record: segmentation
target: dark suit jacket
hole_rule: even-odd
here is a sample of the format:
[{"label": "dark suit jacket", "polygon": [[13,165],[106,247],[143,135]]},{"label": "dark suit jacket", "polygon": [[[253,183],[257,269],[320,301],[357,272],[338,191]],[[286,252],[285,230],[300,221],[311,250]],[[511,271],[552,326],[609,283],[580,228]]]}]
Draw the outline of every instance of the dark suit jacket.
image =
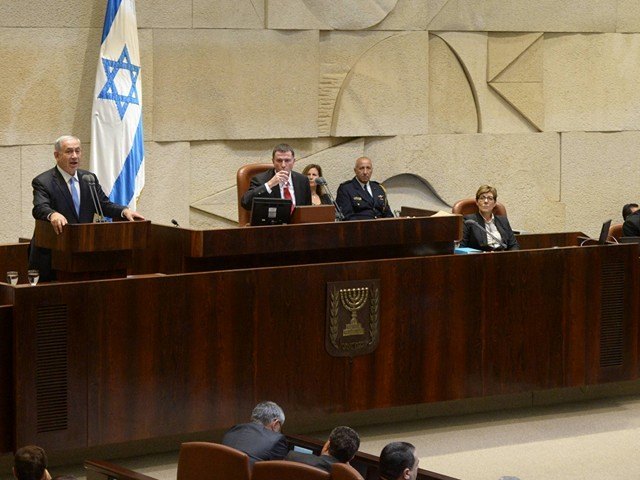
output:
[{"label": "dark suit jacket", "polygon": [[[241,200],[241,206],[247,210],[251,210],[254,197],[273,198],[281,198],[280,186],[276,185],[269,195],[265,185],[275,174],[275,169],[270,169],[253,177],[251,180],[249,189],[244,194]],[[304,205],[311,205],[311,192],[308,177],[292,170],[290,178],[293,185],[296,203],[297,206]]]},{"label": "dark suit jacket", "polygon": [[334,463],[341,463],[337,459],[329,455],[317,455],[292,451],[290,451],[286,456],[285,460],[303,463],[331,473],[331,468]]},{"label": "dark suit jacket", "polygon": [[361,186],[356,177],[351,180],[343,183],[339,186],[336,197],[336,202],[340,208],[346,220],[354,220],[384,218],[390,218],[394,216],[392,211],[388,203],[387,197],[385,192],[378,182],[370,181],[373,197]]},{"label": "dark suit jacket", "polygon": [[[33,193],[33,205],[32,214],[35,219],[44,220],[52,213],[57,212],[63,215],[69,224],[86,223],[91,223],[96,212],[91,197],[88,184],[83,181],[82,177],[90,172],[83,170],[77,170],[80,194],[80,214],[76,213],[70,191],[63,177],[56,167],[35,177],[32,181]],[[29,268],[40,270],[40,280],[45,281],[53,279],[51,268],[51,252],[47,249],[35,247],[32,240],[29,258]],[[104,193],[96,177],[96,188],[104,214],[110,217],[120,218],[122,212],[126,207],[111,202]]]},{"label": "dark suit jacket", "polygon": [[248,455],[252,465],[255,461],[272,460],[281,460],[287,455],[288,449],[286,438],[283,434],[267,429],[261,424],[251,422],[243,424],[236,425],[226,432],[221,443],[228,446],[244,452]]},{"label": "dark suit jacket", "polygon": [[[483,230],[474,225],[464,224],[463,237],[460,246],[474,248],[480,250],[488,250],[487,235]],[[494,216],[494,221],[503,241],[507,245],[507,250],[516,250],[520,248],[506,216]],[[464,216],[465,220],[474,220],[481,226],[486,228],[484,219],[480,213],[473,214]]]},{"label": "dark suit jacket", "polygon": [[623,225],[623,236],[628,237],[636,237],[640,236],[640,211],[636,211],[627,217]]}]

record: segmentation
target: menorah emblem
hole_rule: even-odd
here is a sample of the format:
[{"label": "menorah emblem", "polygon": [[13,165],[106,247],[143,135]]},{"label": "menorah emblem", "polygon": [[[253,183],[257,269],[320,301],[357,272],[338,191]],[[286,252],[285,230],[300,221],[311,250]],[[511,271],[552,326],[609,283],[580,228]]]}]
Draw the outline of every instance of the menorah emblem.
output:
[{"label": "menorah emblem", "polygon": [[341,289],[339,291],[341,302],[344,308],[351,313],[351,320],[345,327],[343,331],[343,336],[364,335],[365,331],[357,318],[358,311],[364,307],[369,297],[369,288],[367,287],[359,288]]}]

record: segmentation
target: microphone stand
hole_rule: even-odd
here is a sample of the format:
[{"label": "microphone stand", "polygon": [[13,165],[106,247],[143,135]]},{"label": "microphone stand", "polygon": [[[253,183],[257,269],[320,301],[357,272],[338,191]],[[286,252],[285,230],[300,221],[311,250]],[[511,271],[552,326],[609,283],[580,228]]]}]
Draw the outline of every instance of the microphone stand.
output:
[{"label": "microphone stand", "polygon": [[95,176],[92,174],[85,174],[82,178],[84,182],[88,184],[91,198],[94,205],[94,209],[98,216],[98,222],[102,223],[106,222],[104,214],[97,192],[95,181]]},{"label": "microphone stand", "polygon": [[327,194],[329,197],[336,210],[336,216],[339,221],[344,221],[345,217],[330,191],[328,187],[328,183],[326,181],[323,177],[317,177],[315,180],[316,186],[323,186],[327,187],[326,190]]}]

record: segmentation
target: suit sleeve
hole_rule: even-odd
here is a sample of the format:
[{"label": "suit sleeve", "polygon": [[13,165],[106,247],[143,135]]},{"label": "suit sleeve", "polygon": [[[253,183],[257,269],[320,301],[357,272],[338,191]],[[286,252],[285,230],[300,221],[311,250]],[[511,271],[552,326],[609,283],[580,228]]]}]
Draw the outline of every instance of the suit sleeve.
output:
[{"label": "suit sleeve", "polygon": [[284,459],[287,455],[289,451],[288,443],[285,436],[281,435],[278,441],[274,446],[272,453],[272,460],[280,460]]},{"label": "suit sleeve", "polygon": [[622,228],[623,230],[623,236],[627,237],[640,236],[640,230],[637,225],[634,221],[634,216],[629,216],[625,221]]},{"label": "suit sleeve", "polygon": [[46,220],[49,215],[55,211],[51,206],[51,198],[50,193],[38,177],[37,177],[32,180],[33,194],[33,205],[32,214],[35,219]]},{"label": "suit sleeve", "polygon": [[267,193],[266,187],[256,175],[251,179],[249,188],[243,195],[241,199],[241,206],[247,210],[251,210],[254,197],[263,195]]},{"label": "suit sleeve", "polygon": [[303,197],[303,203],[300,205],[312,205],[311,192],[309,183],[308,178],[307,180],[305,176],[305,182],[302,183],[304,196]]},{"label": "suit sleeve", "polygon": [[460,243],[461,248],[462,247],[470,247],[469,243],[470,243],[472,225],[465,223],[464,222],[467,218],[463,216],[463,232],[462,239]]},{"label": "suit sleeve", "polygon": [[507,246],[507,250],[519,250],[520,247],[516,239],[512,229],[507,218],[508,217],[502,217],[502,221],[504,225],[506,236],[507,238],[503,239]]},{"label": "suit sleeve", "polygon": [[347,188],[345,184],[341,184],[338,189],[336,196],[336,202],[342,212],[345,220],[350,220],[354,214],[352,206],[351,201],[347,192]]}]

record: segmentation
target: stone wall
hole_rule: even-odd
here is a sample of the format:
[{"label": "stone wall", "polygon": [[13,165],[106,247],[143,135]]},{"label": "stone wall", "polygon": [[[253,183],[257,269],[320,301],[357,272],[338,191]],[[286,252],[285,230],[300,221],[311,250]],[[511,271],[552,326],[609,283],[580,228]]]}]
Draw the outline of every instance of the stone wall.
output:
[{"label": "stone wall", "polygon": [[[137,0],[142,70],[147,182],[137,208],[152,221],[168,224],[173,217],[183,226],[206,228],[234,225],[237,219],[235,172],[243,163],[269,161],[272,145],[284,141],[295,146],[300,170],[309,162],[320,163],[334,192],[339,183],[350,178],[355,157],[368,154],[374,162],[374,177],[381,181],[407,172],[425,179],[447,204],[472,195],[482,182],[496,186],[514,227],[533,232],[579,230],[595,235],[604,219],[620,220],[621,205],[638,199],[640,125],[640,6],[633,0],[281,0]],[[84,166],[89,162],[90,117],[105,0],[31,1],[5,0],[0,3],[0,157],[4,173],[0,180],[0,242],[11,242],[32,232],[30,179],[53,164],[52,141],[63,132],[77,134],[84,142]],[[423,192],[415,191],[415,203],[420,205]]]}]

